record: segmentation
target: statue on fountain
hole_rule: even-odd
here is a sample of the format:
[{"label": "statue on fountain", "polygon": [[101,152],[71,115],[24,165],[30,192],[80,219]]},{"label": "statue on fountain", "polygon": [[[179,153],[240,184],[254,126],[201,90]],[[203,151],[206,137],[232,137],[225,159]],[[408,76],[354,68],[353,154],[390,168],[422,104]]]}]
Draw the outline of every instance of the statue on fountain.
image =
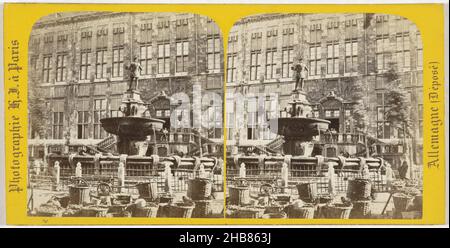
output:
[{"label": "statue on fountain", "polygon": [[138,60],[137,56],[134,56],[133,60],[127,68],[130,72],[130,79],[128,87],[129,92],[130,91],[137,90],[138,86],[138,81],[142,68]]},{"label": "statue on fountain", "polygon": [[308,69],[306,65],[303,63],[303,59],[301,58],[300,58],[298,63],[291,67],[292,70],[294,70],[294,77],[296,82],[294,92],[298,92],[298,90],[303,91],[304,81],[304,80],[307,76]]}]

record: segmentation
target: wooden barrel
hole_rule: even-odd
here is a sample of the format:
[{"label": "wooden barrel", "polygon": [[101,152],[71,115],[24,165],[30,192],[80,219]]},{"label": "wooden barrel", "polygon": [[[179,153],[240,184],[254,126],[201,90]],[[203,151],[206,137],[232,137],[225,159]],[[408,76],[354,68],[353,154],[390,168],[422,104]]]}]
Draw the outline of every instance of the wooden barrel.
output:
[{"label": "wooden barrel", "polygon": [[151,182],[146,182],[137,184],[136,187],[138,190],[139,194],[141,198],[148,199],[149,201],[153,201],[157,199],[158,197],[158,191],[157,182],[155,181],[149,181]]},{"label": "wooden barrel", "polygon": [[250,202],[250,191],[248,186],[230,186],[229,189],[230,196],[229,200],[231,205],[236,205],[240,206],[249,204]]},{"label": "wooden barrel", "polygon": [[82,186],[74,185],[70,185],[69,188],[70,204],[79,205],[83,205],[88,204],[91,202],[90,199],[90,190],[89,186]]}]

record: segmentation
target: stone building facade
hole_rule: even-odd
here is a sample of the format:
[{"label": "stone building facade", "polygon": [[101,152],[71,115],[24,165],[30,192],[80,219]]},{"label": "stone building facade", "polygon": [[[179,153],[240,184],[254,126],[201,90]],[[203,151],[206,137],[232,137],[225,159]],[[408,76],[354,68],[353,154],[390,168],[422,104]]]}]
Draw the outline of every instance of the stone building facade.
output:
[{"label": "stone building facade", "polygon": [[[215,23],[209,18],[192,14],[176,13],[128,13],[84,12],[82,13],[60,13],[42,18],[34,25],[29,42],[29,73],[30,103],[42,104],[41,116],[35,114],[36,106],[30,106],[29,144],[31,156],[41,157],[48,152],[60,151],[65,144],[80,145],[94,145],[108,137],[100,124],[100,118],[120,116],[119,108],[122,94],[127,88],[129,77],[126,68],[134,57],[138,58],[143,69],[138,90],[141,91],[143,100],[150,103],[161,94],[169,96],[179,92],[187,93],[192,101],[192,85],[200,85],[203,93],[214,92],[223,97],[223,44],[221,32]],[[221,115],[214,115],[211,130],[202,130],[203,136],[222,143]],[[173,108],[166,106],[156,109],[152,106],[152,116],[158,118],[167,118]],[[45,128],[38,128],[37,122]]]},{"label": "stone building facade", "polygon": [[[275,14],[252,16],[241,20],[235,24],[229,35],[227,55],[227,104],[226,111],[228,145],[256,146],[268,144],[277,137],[265,127],[259,125],[260,118],[280,116],[290,99],[290,94],[294,87],[292,65],[302,58],[309,70],[304,89],[308,94],[309,100],[313,106],[313,116],[331,121],[330,132],[336,133],[336,140],[329,139],[323,143],[340,143],[339,150],[330,155],[338,154],[343,150],[355,155],[362,149],[354,146],[352,139],[342,139],[356,132],[352,115],[356,83],[362,85],[365,103],[369,106],[369,136],[376,140],[372,153],[380,154],[394,164],[398,164],[404,151],[401,134],[384,119],[386,84],[390,72],[394,70],[403,86],[410,94],[412,106],[411,111],[415,141],[415,155],[417,163],[421,163],[422,131],[422,99],[423,51],[420,33],[414,23],[402,17],[389,15],[356,13],[354,14]],[[233,102],[233,95],[238,93],[246,95],[255,93],[275,93],[277,97],[267,97],[262,101]],[[245,109],[244,119],[245,127],[236,127],[234,123],[236,118],[235,108]],[[258,116],[256,105],[263,104],[265,111],[264,116]]]}]

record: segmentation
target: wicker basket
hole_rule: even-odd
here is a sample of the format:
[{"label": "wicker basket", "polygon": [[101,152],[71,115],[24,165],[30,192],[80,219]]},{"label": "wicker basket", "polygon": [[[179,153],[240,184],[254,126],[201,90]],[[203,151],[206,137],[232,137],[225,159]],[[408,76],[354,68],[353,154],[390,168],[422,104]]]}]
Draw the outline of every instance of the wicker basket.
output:
[{"label": "wicker basket", "polygon": [[397,191],[399,192],[397,193],[402,193],[407,195],[414,196],[420,195],[423,193],[420,190],[414,187],[410,187],[406,186],[401,189]]},{"label": "wicker basket", "polygon": [[310,203],[314,202],[317,197],[317,183],[315,182],[306,182],[298,184],[297,183],[297,187],[299,198],[303,201]]},{"label": "wicker basket", "polygon": [[209,198],[207,197],[210,197],[212,190],[212,183],[209,179],[205,178],[197,178],[189,180],[188,184],[188,188],[187,195],[189,197],[193,200],[204,200]]},{"label": "wicker basket", "polygon": [[248,186],[230,186],[229,189],[229,193],[230,195],[229,200],[229,204],[232,205],[236,205],[240,206],[247,205],[250,203],[250,191]]},{"label": "wicker basket", "polygon": [[169,208],[169,204],[167,203],[159,203],[158,206],[159,206],[158,208],[156,217],[166,217],[168,216],[167,212],[168,214]]},{"label": "wicker basket", "polygon": [[63,209],[60,207],[53,205],[47,204],[43,204],[37,208],[36,211],[36,216],[47,217],[61,217],[63,213]]},{"label": "wicker basket", "polygon": [[243,209],[240,209],[234,212],[234,218],[248,218],[250,219],[261,218],[265,210],[266,209],[260,208],[247,208]]},{"label": "wicker basket", "polygon": [[190,218],[192,217],[193,209],[195,208],[195,204],[193,202],[192,204],[186,203],[173,203],[168,205],[167,213],[167,217],[178,218]]},{"label": "wicker basket", "polygon": [[367,200],[363,201],[353,201],[352,204],[353,204],[353,208],[350,214],[350,218],[355,219],[367,218],[370,217],[371,213],[371,207],[372,205],[370,200]]},{"label": "wicker basket", "polygon": [[371,183],[369,179],[357,178],[348,181],[347,196],[347,197],[353,201],[356,201],[367,200],[371,199],[371,187],[372,189]]},{"label": "wicker basket", "polygon": [[193,202],[195,202],[195,207],[193,210],[192,214],[192,218],[204,218],[209,216],[212,212],[212,200],[198,200]]},{"label": "wicker basket", "polygon": [[104,207],[94,206],[86,206],[88,207],[83,207],[80,212],[80,215],[83,217],[105,217],[107,216],[108,208]]},{"label": "wicker basket", "polygon": [[145,207],[141,208],[142,207],[138,207],[135,209],[133,217],[139,217],[154,218],[157,216],[158,208],[160,207],[156,204],[152,203],[147,203]]},{"label": "wicker basket", "polygon": [[325,207],[323,211],[326,218],[333,219],[349,219],[351,210],[352,210],[353,206],[354,205],[346,205],[337,203],[335,204],[330,204],[326,206]]},{"label": "wicker basket", "polygon": [[289,204],[289,202],[284,202],[282,201],[277,203],[280,203],[277,205],[270,205],[265,208],[265,214],[270,213],[279,213],[283,211]]},{"label": "wicker basket", "polygon": [[300,207],[290,206],[286,208],[286,210],[288,218],[308,219],[313,219],[315,210],[314,205],[310,204],[305,204],[304,206]]},{"label": "wicker basket", "polygon": [[108,213],[121,213],[125,211],[127,209],[128,205],[129,204],[116,204],[118,205],[113,205],[109,207]]},{"label": "wicker basket", "polygon": [[280,213],[268,213],[261,216],[262,219],[283,219],[287,218],[287,217],[286,213],[282,212],[278,212]]},{"label": "wicker basket", "polygon": [[333,201],[333,197],[332,196],[327,194],[322,194],[324,195],[319,195],[316,199],[315,203],[314,204],[314,210],[315,208],[314,217],[315,219],[319,219],[326,218],[325,214],[326,212],[326,206],[332,202]]},{"label": "wicker basket", "polygon": [[404,186],[405,188],[406,182],[402,180],[397,179],[399,180],[395,180],[391,182],[391,186],[393,190],[399,190],[403,188]]},{"label": "wicker basket", "polygon": [[81,210],[80,209],[68,208],[64,210],[62,214],[62,217],[79,217],[80,215]]},{"label": "wicker basket", "polygon": [[410,206],[412,205],[414,198],[414,196],[409,195],[401,193],[396,193],[394,194],[393,195],[393,199],[395,210],[398,212],[402,212],[407,211]]},{"label": "wicker basket", "polygon": [[139,193],[140,198],[142,198],[152,201],[156,200],[158,196],[158,186],[156,181],[149,181],[151,182],[140,183],[136,185],[136,187]]}]

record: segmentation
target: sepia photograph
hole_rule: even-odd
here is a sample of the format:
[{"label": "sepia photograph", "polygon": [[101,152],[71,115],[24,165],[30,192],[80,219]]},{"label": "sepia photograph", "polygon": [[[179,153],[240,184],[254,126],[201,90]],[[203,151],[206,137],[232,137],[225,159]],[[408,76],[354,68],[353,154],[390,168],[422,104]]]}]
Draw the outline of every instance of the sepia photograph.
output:
[{"label": "sepia photograph", "polygon": [[229,34],[226,59],[226,186],[226,218],[252,218],[275,219],[292,218],[307,219],[421,219],[422,213],[423,88],[423,49],[420,31],[413,22],[400,16],[368,13],[304,14],[280,14],[249,15],[235,23]]},{"label": "sepia photograph", "polygon": [[213,20],[205,16],[188,13],[64,12],[43,17],[34,24],[29,41],[28,100],[28,216],[69,217],[218,218],[224,218],[223,119],[223,44],[221,31]]}]

